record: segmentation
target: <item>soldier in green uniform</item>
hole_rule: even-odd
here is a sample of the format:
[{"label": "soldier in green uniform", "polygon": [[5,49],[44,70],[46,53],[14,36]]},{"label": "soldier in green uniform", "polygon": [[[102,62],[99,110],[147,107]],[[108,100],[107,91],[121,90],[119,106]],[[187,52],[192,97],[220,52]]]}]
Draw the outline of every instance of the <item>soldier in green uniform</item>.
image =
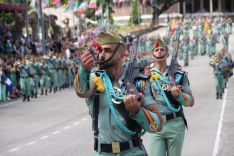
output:
[{"label": "soldier in green uniform", "polygon": [[227,30],[226,31],[230,36],[232,33],[232,22],[231,18],[228,18],[227,20],[226,27]]},{"label": "soldier in green uniform", "polygon": [[196,55],[196,48],[197,50],[196,46],[197,48],[195,36],[193,35],[190,40],[189,47],[190,55],[192,60],[193,60],[195,55]]},{"label": "soldier in green uniform", "polygon": [[181,156],[181,154],[183,143],[185,131],[185,125],[187,125],[183,112],[183,107],[190,107],[194,105],[194,100],[188,80],[187,73],[178,68],[175,74],[175,85],[170,88],[169,87],[170,82],[168,73],[169,67],[167,64],[167,59],[169,55],[167,48],[164,43],[160,40],[156,40],[155,47],[153,50],[154,63],[151,67],[151,77],[144,90],[144,95],[151,95],[144,98],[143,106],[147,106],[148,103],[155,104],[159,109],[165,120],[162,131],[155,133],[149,134],[149,144],[150,148],[149,153],[150,156]]},{"label": "soldier in green uniform", "polygon": [[184,66],[188,66],[189,64],[189,56],[188,45],[186,41],[185,39],[182,47],[183,53]]},{"label": "soldier in green uniform", "polygon": [[40,82],[41,94],[41,95],[45,94],[46,96],[48,93],[48,91],[51,85],[50,72],[49,70],[47,60],[49,59],[45,56],[41,59],[41,63],[39,65]]},{"label": "soldier in green uniform", "polygon": [[33,76],[32,80],[34,85],[31,85],[31,93],[32,95],[30,96],[37,98],[39,86],[39,77],[38,73],[39,67],[39,63],[36,56],[34,56],[33,55],[31,64],[30,68],[31,67],[30,69],[33,75]]},{"label": "soldier in green uniform", "polygon": [[209,31],[207,35],[207,40],[206,38],[207,42],[207,46],[206,44],[207,48],[207,51],[210,58],[214,53],[213,50],[215,49],[212,48],[213,44],[213,36],[211,31]]},{"label": "soldier in green uniform", "polygon": [[222,54],[220,52],[216,54],[212,59],[210,63],[210,64],[213,68],[213,72],[215,81],[216,95],[216,99],[222,99],[223,90],[224,90],[223,86],[224,82],[224,65],[225,64],[221,63],[222,58]]},{"label": "soldier in green uniform", "polygon": [[22,64],[19,65],[20,73],[20,79],[21,95],[23,96],[23,100],[24,102],[27,98],[27,101],[30,101],[31,91],[30,77],[32,77],[32,73],[30,73],[30,64],[29,60],[26,60],[26,58],[24,58]]},{"label": "soldier in green uniform", "polygon": [[58,78],[57,71],[56,56],[52,56],[52,54],[48,60],[48,67],[50,71],[51,81],[51,85],[49,93],[50,92],[52,91],[53,88],[55,94],[56,90],[57,92],[58,86]]},{"label": "soldier in green uniform", "polygon": [[206,38],[204,33],[203,30],[200,30],[199,39],[198,41],[199,45],[199,51],[202,56],[206,54]]},{"label": "soldier in green uniform", "polygon": [[228,49],[229,47],[229,34],[225,32],[223,32],[221,37],[221,41],[223,45],[223,49],[224,48]]},{"label": "soldier in green uniform", "polygon": [[127,71],[123,67],[123,60],[125,56],[125,48],[123,40],[119,36],[108,33],[102,32],[97,40],[101,47],[101,50],[97,52],[97,61],[98,67],[94,68],[94,62],[93,55],[87,50],[81,57],[81,65],[79,66],[79,70],[75,80],[75,86],[77,95],[81,97],[85,98],[90,111],[91,116],[93,119],[93,127],[95,140],[94,145],[94,155],[99,156],[143,156],[147,155],[146,151],[145,151],[139,136],[142,128],[147,131],[154,133],[161,128],[160,123],[160,115],[156,107],[153,105],[143,108],[141,105],[144,98],[141,94],[134,93],[134,89],[130,89],[130,94],[126,94],[126,84],[122,83]]}]

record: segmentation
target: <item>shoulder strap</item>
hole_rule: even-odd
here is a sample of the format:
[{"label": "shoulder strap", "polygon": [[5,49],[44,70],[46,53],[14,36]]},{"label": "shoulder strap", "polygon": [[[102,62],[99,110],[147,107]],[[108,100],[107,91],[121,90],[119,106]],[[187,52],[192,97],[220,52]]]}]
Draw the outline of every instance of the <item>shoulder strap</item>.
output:
[{"label": "shoulder strap", "polygon": [[93,108],[92,121],[92,125],[94,133],[94,136],[97,137],[99,132],[98,127],[98,119],[99,109],[100,101],[99,99],[100,95],[96,93],[94,95]]},{"label": "shoulder strap", "polygon": [[31,74],[28,70],[29,69],[27,69],[23,66],[22,65],[22,69],[26,71],[29,77]]},{"label": "shoulder strap", "polygon": [[49,60],[53,66],[54,68],[55,70],[56,68],[56,67],[52,60]]}]

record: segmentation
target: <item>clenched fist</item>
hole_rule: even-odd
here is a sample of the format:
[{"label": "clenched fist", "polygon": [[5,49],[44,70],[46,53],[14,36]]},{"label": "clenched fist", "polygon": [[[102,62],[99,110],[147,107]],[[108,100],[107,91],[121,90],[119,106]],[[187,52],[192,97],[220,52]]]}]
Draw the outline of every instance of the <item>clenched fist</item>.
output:
[{"label": "clenched fist", "polygon": [[81,56],[81,63],[83,66],[87,71],[91,71],[92,67],[93,69],[94,63],[94,59],[92,55],[89,51],[85,51]]},{"label": "clenched fist", "polygon": [[133,115],[137,113],[141,106],[141,104],[143,100],[144,96],[143,98],[143,95],[139,94],[140,95],[134,95],[130,94],[126,96],[125,96],[124,100],[124,104],[127,111],[131,113]]},{"label": "clenched fist", "polygon": [[171,93],[174,98],[178,97],[181,93],[181,90],[179,86],[173,86],[171,90]]}]

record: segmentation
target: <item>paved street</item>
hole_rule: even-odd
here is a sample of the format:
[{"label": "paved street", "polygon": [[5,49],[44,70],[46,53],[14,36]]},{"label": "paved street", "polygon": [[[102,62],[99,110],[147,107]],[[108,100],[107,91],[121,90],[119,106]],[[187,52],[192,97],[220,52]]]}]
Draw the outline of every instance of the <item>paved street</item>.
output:
[{"label": "paved street", "polygon": [[[93,149],[93,135],[91,129],[91,121],[84,99],[81,99],[76,96],[74,89],[70,88],[60,92],[46,96],[39,97],[38,99],[32,99],[31,102],[22,102],[19,100],[8,104],[0,105],[0,156],[88,156],[92,155]],[[233,103],[234,95],[234,78],[230,79],[227,90],[225,92],[223,100],[215,100],[215,87],[212,73],[212,69],[209,65],[210,59],[206,56],[197,56],[194,60],[190,62],[190,66],[183,69],[189,73],[189,77],[193,93],[195,97],[195,106],[192,108],[185,108],[185,112],[188,122],[188,130],[186,130],[186,134],[182,156],[216,156],[212,153],[218,153],[217,156],[234,156],[234,142],[233,135],[234,122],[233,115],[234,107]],[[147,148],[147,135],[144,135],[144,142]],[[234,39],[232,35],[229,43],[234,43]],[[160,29],[159,32],[162,33],[164,29]]]}]

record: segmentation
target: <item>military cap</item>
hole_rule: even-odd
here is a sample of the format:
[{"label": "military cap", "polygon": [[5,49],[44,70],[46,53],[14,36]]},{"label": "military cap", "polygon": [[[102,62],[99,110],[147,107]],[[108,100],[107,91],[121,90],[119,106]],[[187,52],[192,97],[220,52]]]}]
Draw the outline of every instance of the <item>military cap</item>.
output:
[{"label": "military cap", "polygon": [[162,47],[166,47],[166,44],[160,39],[156,39],[154,46],[152,50],[152,52],[155,48]]},{"label": "military cap", "polygon": [[99,45],[114,44],[120,44],[124,45],[123,39],[118,35],[115,35],[111,33],[105,32],[101,32],[97,40],[96,41]]}]

